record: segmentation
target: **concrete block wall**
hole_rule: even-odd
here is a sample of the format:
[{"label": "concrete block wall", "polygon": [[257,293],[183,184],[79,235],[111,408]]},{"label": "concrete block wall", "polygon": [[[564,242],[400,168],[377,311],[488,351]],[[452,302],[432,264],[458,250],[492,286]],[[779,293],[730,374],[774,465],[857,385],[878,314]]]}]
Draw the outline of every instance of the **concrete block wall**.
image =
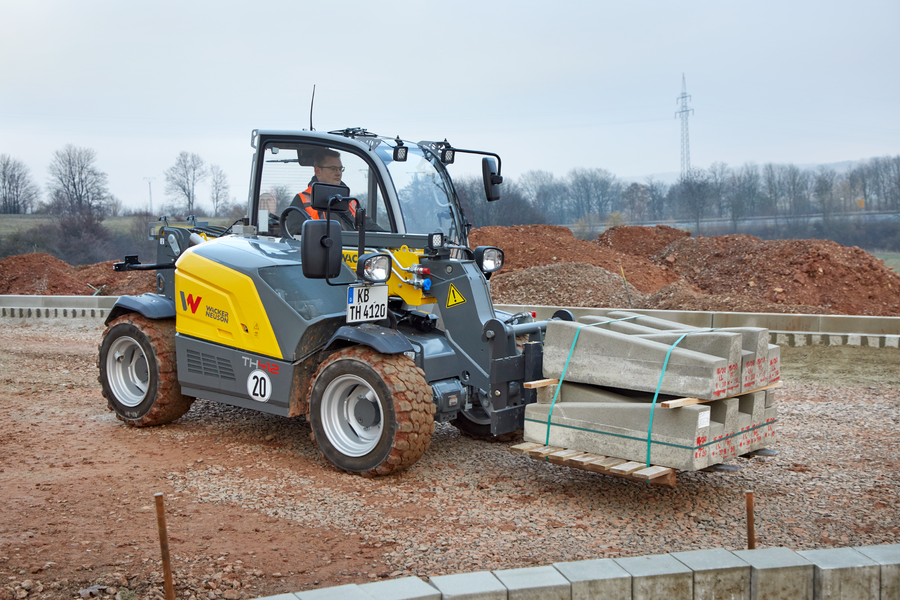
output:
[{"label": "concrete block wall", "polygon": [[555,307],[532,305],[495,305],[495,308],[509,312],[534,311],[539,319],[549,319],[558,308],[566,308],[577,318],[588,316],[604,316],[615,310],[625,310],[672,321],[700,328],[729,327],[763,327],[769,329],[769,343],[782,345],[843,344],[883,347],[900,347],[900,317],[884,317],[837,315],[807,315],[764,313],[717,313],[701,311],[679,311],[569,307]]},{"label": "concrete block wall", "polygon": [[566,562],[543,566],[431,577],[428,582],[414,576],[359,585],[353,584],[267,597],[259,600],[656,600],[718,600],[724,598],[736,600],[819,600],[834,598],[861,600],[900,599],[900,544],[801,551],[781,547],[738,551],[711,549],[648,556]]}]

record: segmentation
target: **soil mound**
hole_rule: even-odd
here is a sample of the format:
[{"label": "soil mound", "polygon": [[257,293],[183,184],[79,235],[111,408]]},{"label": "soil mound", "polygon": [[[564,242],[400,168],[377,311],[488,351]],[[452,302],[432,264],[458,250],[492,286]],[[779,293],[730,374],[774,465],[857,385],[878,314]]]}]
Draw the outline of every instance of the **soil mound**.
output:
[{"label": "soil mound", "polygon": [[494,275],[491,279],[491,290],[493,301],[499,304],[512,304],[583,307],[637,307],[645,296],[631,284],[627,286],[627,293],[621,276],[610,272],[603,268],[583,263],[563,263],[535,267]]},{"label": "soil mound", "polygon": [[741,295],[730,296],[705,294],[697,291],[686,281],[679,281],[662,288],[654,294],[646,296],[635,308],[648,309],[723,312],[771,313],[794,314],[841,314],[835,310],[816,306],[770,303],[751,296]]},{"label": "soil mound", "polygon": [[652,227],[634,226],[616,226],[608,229],[599,235],[595,242],[602,247],[607,247],[620,252],[643,257],[648,259],[662,251],[672,243],[692,235],[689,232],[662,225]]},{"label": "soil mound", "polygon": [[652,293],[664,286],[677,280],[678,276],[646,259],[602,247],[593,242],[577,239],[569,229],[561,226],[542,225],[508,227],[494,226],[475,229],[470,233],[470,246],[475,247],[481,245],[495,246],[503,250],[505,255],[505,265],[501,272],[507,272],[541,266],[564,263],[586,263],[617,274],[624,270],[627,281],[643,293]]},{"label": "soil mound", "polygon": [[21,295],[97,295],[105,296],[134,295],[155,291],[155,272],[114,272],[112,264],[117,261],[110,261],[77,267],[73,267],[49,254],[41,253],[32,253],[23,255],[11,256],[0,261],[0,294]]},{"label": "soil mound", "polygon": [[775,304],[816,306],[845,314],[868,315],[900,315],[900,276],[886,267],[883,262],[858,247],[847,247],[828,240],[784,240],[764,241],[747,234],[709,237],[683,237],[650,258],[658,264],[663,265],[705,293],[730,297],[748,297]]}]

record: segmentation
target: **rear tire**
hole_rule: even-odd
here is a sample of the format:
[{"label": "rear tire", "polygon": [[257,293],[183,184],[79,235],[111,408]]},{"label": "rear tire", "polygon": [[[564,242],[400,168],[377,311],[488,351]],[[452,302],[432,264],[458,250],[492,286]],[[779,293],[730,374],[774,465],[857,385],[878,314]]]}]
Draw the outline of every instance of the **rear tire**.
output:
[{"label": "rear tire", "polygon": [[175,352],[175,325],[173,320],[152,320],[135,313],[129,313],[112,321],[104,333],[99,349],[98,368],[102,394],[108,400],[108,407],[116,413],[117,417],[128,425],[141,427],[164,424],[176,420],[189,410],[194,398],[182,394],[177,378],[177,364]]},{"label": "rear tire", "polygon": [[405,354],[385,355],[363,346],[354,346],[335,352],[321,364],[314,379],[310,396],[308,419],[312,428],[311,436],[326,459],[339,469],[369,477],[387,474],[405,469],[418,461],[430,445],[433,431],[435,406],[423,372]]}]

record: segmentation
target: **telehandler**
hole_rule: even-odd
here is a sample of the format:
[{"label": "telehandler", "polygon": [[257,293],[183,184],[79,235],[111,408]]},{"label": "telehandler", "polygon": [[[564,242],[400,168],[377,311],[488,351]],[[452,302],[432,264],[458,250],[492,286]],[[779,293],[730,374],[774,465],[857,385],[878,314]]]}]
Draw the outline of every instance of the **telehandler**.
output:
[{"label": "telehandler", "polygon": [[[492,247],[468,248],[469,225],[447,169],[459,153],[481,155],[486,201],[498,201],[501,160],[496,154],[456,148],[447,142],[410,142],[354,128],[330,132],[253,130],[250,142],[254,150],[247,217],[227,229],[161,219],[150,225],[150,238],[158,243],[156,264],[141,264],[135,255],[116,265],[117,270],[157,270],[156,293],[120,297],[108,317],[99,350],[99,379],[110,409],[131,426],[149,426],[171,422],[186,413],[196,397],[288,417],[306,416],[319,451],[337,468],[366,476],[383,475],[409,467],[427,451],[435,422],[450,422],[468,436],[502,439],[523,429],[525,405],[535,402],[535,390],[524,389],[523,382],[541,378],[542,338],[548,321],[535,321],[532,314],[508,314],[494,309],[487,279],[503,266],[503,251]],[[340,184],[328,184],[313,176],[321,168],[339,169]],[[319,160],[337,153],[341,166],[322,167]],[[570,313],[560,310],[553,319],[573,320]]]}]

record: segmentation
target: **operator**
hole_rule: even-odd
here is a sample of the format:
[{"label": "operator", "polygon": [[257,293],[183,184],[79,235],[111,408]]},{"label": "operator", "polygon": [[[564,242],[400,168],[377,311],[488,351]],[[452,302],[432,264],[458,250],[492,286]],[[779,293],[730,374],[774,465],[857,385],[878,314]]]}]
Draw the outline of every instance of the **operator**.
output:
[{"label": "operator", "polygon": [[[305,219],[301,219],[301,215],[292,212],[287,219],[290,231],[299,231],[301,223],[308,219],[324,219],[326,213],[313,208],[311,203],[312,195],[312,185],[317,182],[335,185],[345,185],[342,181],[342,174],[344,170],[339,152],[329,149],[323,149],[316,154],[313,161],[314,175],[305,191],[298,193],[294,198],[290,205],[300,208],[308,215]],[[353,219],[341,218],[342,228],[346,230]],[[355,207],[351,204],[350,213],[355,216]],[[332,213],[335,217],[339,215]]]}]

